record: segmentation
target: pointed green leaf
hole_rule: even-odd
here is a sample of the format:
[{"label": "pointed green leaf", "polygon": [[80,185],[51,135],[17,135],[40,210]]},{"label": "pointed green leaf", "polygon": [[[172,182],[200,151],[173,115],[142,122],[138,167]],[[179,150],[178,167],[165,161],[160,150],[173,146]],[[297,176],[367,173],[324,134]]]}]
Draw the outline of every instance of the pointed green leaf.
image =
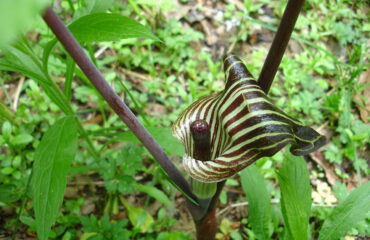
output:
[{"label": "pointed green leaf", "polygon": [[34,54],[30,52],[25,53],[24,51],[27,51],[26,47],[21,42],[14,47],[7,47],[5,51],[4,49],[5,55],[4,59],[0,59],[0,70],[19,72],[33,79],[42,86],[48,96],[61,110],[67,114],[72,114],[73,112],[71,107],[67,100],[61,91],[58,87],[49,76],[46,76],[37,61],[30,56]]},{"label": "pointed green leaf", "polygon": [[139,192],[143,192],[147,194],[165,205],[168,206],[172,207],[173,205],[173,204],[165,194],[160,190],[153,186],[149,186],[140,184],[137,184],[136,187]]},{"label": "pointed green leaf", "polygon": [[77,19],[83,16],[94,13],[104,12],[108,10],[113,4],[113,0],[88,0],[82,2],[82,7],[78,8],[75,14],[74,15],[74,19]]},{"label": "pointed green leaf", "polygon": [[56,122],[53,126],[51,126],[42,139],[35,153],[35,160],[33,170],[33,180],[32,184],[33,190],[35,216],[36,220],[38,237],[42,240],[48,238],[52,224],[54,223],[57,216],[59,208],[62,203],[67,180],[66,177],[77,149],[77,133],[76,120],[72,117],[63,117]]},{"label": "pointed green leaf", "polygon": [[140,229],[143,233],[147,232],[151,226],[154,222],[154,220],[150,214],[145,210],[140,208],[135,207],[131,205],[121,196],[120,195],[120,200],[127,210],[129,219],[133,226]]},{"label": "pointed green leaf", "polygon": [[6,120],[12,123],[12,124],[16,124],[17,120],[14,117],[12,112],[9,107],[0,101],[0,123],[1,123]]},{"label": "pointed green leaf", "polygon": [[350,194],[346,199],[333,209],[333,211],[324,223],[322,228],[320,231],[319,240],[329,240],[338,239],[342,236],[359,222],[365,219],[367,215],[370,211],[370,181],[353,190]]},{"label": "pointed green leaf", "polygon": [[281,208],[285,225],[288,231],[289,239],[298,239],[303,240],[308,239],[308,223],[311,210],[311,187],[309,179],[309,173],[303,157],[294,156],[288,151],[286,151],[283,165],[278,174],[279,180],[279,184],[281,191]]},{"label": "pointed green leaf", "polygon": [[48,61],[52,50],[58,41],[56,38],[54,38],[48,42],[43,48],[43,50],[42,63],[44,68],[47,73],[49,72],[48,69]]},{"label": "pointed green leaf", "polygon": [[17,48],[12,46],[8,46],[7,48],[3,49],[4,57],[0,59],[0,70],[8,71],[12,71],[21,73],[29,77],[39,81],[44,81],[44,74],[31,57]]},{"label": "pointed green leaf", "polygon": [[20,198],[20,194],[15,185],[11,184],[3,184],[1,185],[0,186],[0,202],[12,202],[16,201]]},{"label": "pointed green leaf", "polygon": [[35,228],[36,226],[35,219],[32,219],[34,218],[27,216],[23,215],[21,216],[20,217],[20,221],[24,224],[32,228]]},{"label": "pointed green leaf", "polygon": [[85,42],[112,41],[123,39],[132,38],[148,38],[156,41],[160,41],[156,36],[151,33],[149,29],[132,19],[122,16],[118,14],[102,13],[96,13],[81,17],[72,23],[69,28],[78,41]]},{"label": "pointed green leaf", "polygon": [[16,135],[15,137],[11,139],[11,143],[14,145],[25,145],[29,143],[33,140],[33,137],[31,135],[24,133],[22,134]]},{"label": "pointed green leaf", "polygon": [[240,172],[242,188],[246,195],[248,202],[248,220],[250,223],[253,231],[259,239],[263,240],[266,239],[266,240],[270,239],[270,232],[269,227],[271,223],[271,217],[272,211],[270,202],[270,198],[266,188],[264,177],[259,173],[259,169],[255,165],[251,165]]},{"label": "pointed green leaf", "polygon": [[160,170],[161,171],[162,171],[168,181],[180,192],[191,202],[197,206],[200,206],[197,199],[194,198],[190,196],[185,192],[177,185],[176,184],[165,172],[161,167]]}]

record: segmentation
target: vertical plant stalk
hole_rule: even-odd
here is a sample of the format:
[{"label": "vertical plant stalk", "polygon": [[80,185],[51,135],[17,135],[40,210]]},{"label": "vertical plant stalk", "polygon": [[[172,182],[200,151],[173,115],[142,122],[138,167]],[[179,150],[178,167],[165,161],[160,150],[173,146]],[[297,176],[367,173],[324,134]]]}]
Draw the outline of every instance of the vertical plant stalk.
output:
[{"label": "vertical plant stalk", "polygon": [[258,83],[264,92],[267,94],[271,86],[285,51],[294,28],[296,22],[304,2],[304,0],[289,0],[288,4],[284,11],[284,13],[276,34],[265,61],[258,80]]},{"label": "vertical plant stalk", "polygon": [[[211,161],[211,138],[210,129],[208,123],[204,120],[196,120],[190,124],[190,130],[192,137],[194,141],[193,147],[194,151],[193,153],[193,157],[201,161]],[[212,198],[216,192],[217,188],[217,183],[204,183],[192,178],[191,183],[192,192],[198,197],[198,201],[201,207],[205,209],[208,209],[210,203]]]},{"label": "vertical plant stalk", "polygon": [[86,55],[82,48],[74,37],[54,11],[49,6],[43,15],[43,19],[55,35],[80,68],[111,107],[121,119],[143,144],[154,157],[172,180],[184,193],[194,199],[197,199],[191,191],[188,183],[182,175],[169,159],[160,146],[153,138],[143,125],[138,121],[136,117],[105,80],[101,73],[99,71]]},{"label": "vertical plant stalk", "polygon": [[[272,83],[275,75],[280,64],[286,48],[294,28],[297,19],[304,2],[304,0],[289,0],[289,1],[285,10],[276,35],[272,44],[258,80],[258,84],[267,95]],[[187,204],[192,215],[196,226],[196,232],[197,240],[214,240],[217,229],[216,208],[219,196],[223,188],[225,181],[217,183],[217,190],[210,203],[208,209],[201,209],[199,212],[199,207],[195,206],[190,203]],[[209,159],[207,155],[208,149],[204,147],[204,143],[199,144],[199,140],[197,144],[197,137],[194,131],[196,129],[192,128],[191,131],[195,144],[194,145],[194,157],[199,160],[205,159]],[[199,136],[198,139],[202,139]]]},{"label": "vertical plant stalk", "polygon": [[207,210],[204,214],[202,218],[198,220],[194,220],[196,227],[196,239],[199,240],[214,240],[218,229],[218,223],[216,215],[216,209],[218,201],[219,195],[221,194],[225,181],[224,181],[217,183],[217,189],[215,194],[213,197]]},{"label": "vertical plant stalk", "polygon": [[[191,134],[194,141],[194,147],[193,145],[194,150],[193,157],[196,159],[203,161],[211,161],[211,142],[210,137],[211,139],[210,129],[208,123],[204,120],[197,120],[191,123],[190,128]],[[198,201],[201,207],[207,209],[211,200],[215,193],[217,188],[217,183],[208,183],[200,182],[194,179],[191,179],[191,184],[192,192],[198,197]]]},{"label": "vertical plant stalk", "polygon": [[[196,229],[196,240],[214,240],[218,227],[216,215],[216,208],[217,200],[222,188],[218,188],[218,183],[207,183],[199,182],[195,179],[191,179],[192,187],[193,192],[199,197],[200,206],[195,206],[191,203],[187,201],[187,206],[193,218]],[[194,148],[193,157],[202,161],[209,161],[211,158],[211,150],[210,129],[208,123],[204,120],[197,120],[191,123],[190,128],[191,134],[194,141],[193,148]],[[199,196],[209,196],[205,199]]]}]

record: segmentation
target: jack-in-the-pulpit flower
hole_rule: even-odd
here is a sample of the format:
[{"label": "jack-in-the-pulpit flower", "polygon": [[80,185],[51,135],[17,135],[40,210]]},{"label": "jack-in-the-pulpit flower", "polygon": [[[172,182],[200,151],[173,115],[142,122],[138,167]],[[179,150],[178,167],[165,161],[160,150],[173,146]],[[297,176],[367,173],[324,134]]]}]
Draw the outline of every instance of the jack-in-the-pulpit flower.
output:
[{"label": "jack-in-the-pulpit flower", "polygon": [[[275,106],[262,90],[239,58],[229,53],[224,60],[224,67],[226,82],[226,86],[223,91],[203,97],[192,104],[182,113],[173,126],[173,134],[184,144],[186,153],[183,158],[183,166],[185,170],[193,178],[202,182],[218,182],[230,177],[262,157],[273,155],[288,144],[292,145],[290,151],[295,155],[305,155],[315,151],[325,143],[325,138],[311,128],[303,125],[297,120],[289,116]],[[196,120],[204,120],[209,124],[211,136],[211,161],[201,161],[193,158],[194,149],[192,136],[190,130],[190,124]]]}]

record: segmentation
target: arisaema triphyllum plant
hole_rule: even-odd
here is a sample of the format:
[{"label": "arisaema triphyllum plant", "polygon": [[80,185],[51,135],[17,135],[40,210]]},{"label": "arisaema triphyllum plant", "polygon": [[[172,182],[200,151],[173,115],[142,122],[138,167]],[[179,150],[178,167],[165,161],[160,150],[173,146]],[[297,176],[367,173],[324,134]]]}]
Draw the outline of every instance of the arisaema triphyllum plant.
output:
[{"label": "arisaema triphyllum plant", "polygon": [[[228,54],[224,57],[225,87],[223,91],[202,97],[189,106],[179,117],[173,125],[173,135],[183,143],[185,151],[182,161],[183,168],[190,176],[192,191],[198,198],[202,209],[208,209],[217,191],[217,185],[263,157],[271,156],[286,146],[290,144],[290,152],[294,155],[300,156],[309,154],[325,144],[325,138],[313,129],[303,125],[298,120],[291,117],[275,106],[273,102],[267,96],[247,69],[244,63],[236,55]],[[202,223],[202,218],[193,213],[192,214],[197,226],[197,218]]]}]

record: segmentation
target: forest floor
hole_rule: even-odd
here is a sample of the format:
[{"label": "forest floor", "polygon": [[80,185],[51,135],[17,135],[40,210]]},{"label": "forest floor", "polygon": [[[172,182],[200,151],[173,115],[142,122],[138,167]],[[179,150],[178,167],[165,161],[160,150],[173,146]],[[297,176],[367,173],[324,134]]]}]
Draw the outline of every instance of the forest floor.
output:
[{"label": "forest floor", "polygon": [[[179,167],[183,149],[171,136],[170,126],[187,106],[198,98],[223,89],[222,57],[227,52],[234,52],[242,58],[253,75],[258,77],[287,1],[242,0],[214,1],[208,0],[186,1],[163,1],[115,2],[109,10],[135,19],[150,28],[163,42],[157,43],[151,40],[128,39],[87,45],[86,49],[106,78]],[[305,124],[311,126],[327,138],[327,145],[305,158],[309,167],[313,204],[311,222],[312,239],[316,239],[318,231],[332,209],[354,189],[370,179],[370,78],[369,5],[360,1],[356,3],[310,0],[305,5],[269,95],[279,108]],[[128,235],[132,239],[191,239],[194,228],[191,218],[184,205],[184,198],[168,182],[154,161],[106,104],[86,82],[79,69],[75,69],[73,79],[71,103],[99,154],[98,162],[86,149],[86,143],[82,140],[69,177],[62,210],[52,231],[50,239],[87,239],[93,235],[98,239],[116,239],[105,234]],[[0,239],[36,239],[32,199],[27,186],[35,150],[47,128],[57,119],[61,112],[34,80],[22,74],[4,71],[0,73],[0,101],[8,107],[21,124],[6,123],[2,120],[2,136],[0,142],[0,184],[11,186],[20,194],[10,202],[0,202]],[[247,200],[237,175],[228,180],[221,196],[217,214],[220,220],[220,229],[216,239],[256,239],[248,224]],[[279,212],[280,194],[277,184],[277,171],[283,162],[283,154],[279,153],[272,157],[260,159],[256,164],[266,179],[274,211]],[[49,73],[62,90],[69,61],[58,44],[49,58]],[[26,36],[40,59],[48,41],[53,38],[41,22]],[[89,3],[77,4],[73,12],[66,1],[57,1],[55,8],[66,22],[70,22],[74,16],[88,10]],[[370,239],[370,215],[366,221],[360,223],[347,234],[345,239]],[[283,226],[278,212],[272,228],[272,239],[282,239]],[[143,186],[149,186],[151,190],[143,190]],[[132,220],[130,214],[136,215],[136,220]],[[103,218],[109,214],[109,220]]]}]

